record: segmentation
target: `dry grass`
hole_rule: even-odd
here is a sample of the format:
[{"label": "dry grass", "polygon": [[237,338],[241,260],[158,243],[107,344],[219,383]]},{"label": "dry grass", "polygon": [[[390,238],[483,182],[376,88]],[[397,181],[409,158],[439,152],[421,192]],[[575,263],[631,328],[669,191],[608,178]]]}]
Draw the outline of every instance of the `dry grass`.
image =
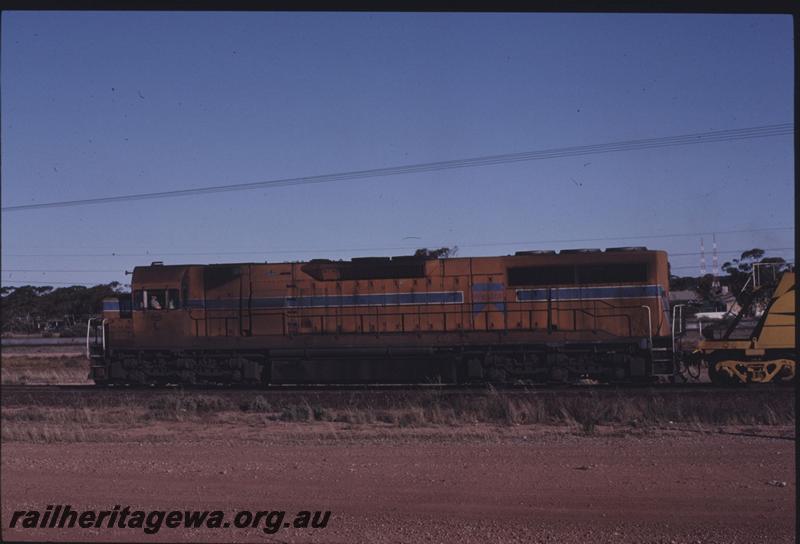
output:
[{"label": "dry grass", "polygon": [[62,408],[46,407],[32,405],[15,408],[2,408],[2,426],[0,433],[2,441],[17,441],[39,443],[100,441],[107,437],[109,427],[125,428],[135,425],[140,419],[135,409],[122,409],[104,410],[86,406]]},{"label": "dry grass", "polygon": [[89,401],[79,396],[64,405],[21,404],[1,407],[2,441],[61,442],[112,440],[131,432],[172,424],[189,424],[203,430],[239,425],[262,428],[285,422],[303,425],[323,422],[345,431],[362,427],[394,432],[398,429],[456,429],[474,426],[487,427],[546,426],[588,436],[602,425],[626,432],[644,432],[676,425],[705,426],[786,426],[794,423],[794,400],[790,394],[735,392],[726,395],[705,394],[673,395],[657,392],[588,392],[579,394],[539,393],[515,394],[490,389],[486,392],[444,395],[436,391],[411,393],[377,401],[369,395],[338,402],[315,396],[271,396],[268,392],[254,396],[191,392],[166,392],[150,397],[124,393]]},{"label": "dry grass", "polygon": [[37,384],[57,385],[62,384],[88,384],[93,382],[88,380],[89,364],[85,357],[78,355],[37,356],[9,355],[3,354],[0,364],[0,381],[4,384],[14,385]]}]

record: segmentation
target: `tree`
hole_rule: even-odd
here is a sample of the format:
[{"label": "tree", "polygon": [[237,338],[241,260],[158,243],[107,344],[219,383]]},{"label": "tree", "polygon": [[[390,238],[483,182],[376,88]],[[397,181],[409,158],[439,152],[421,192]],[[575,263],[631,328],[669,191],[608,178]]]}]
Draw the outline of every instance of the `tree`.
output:
[{"label": "tree", "polygon": [[703,301],[712,301],[717,299],[718,293],[713,289],[714,277],[712,274],[706,274],[698,279],[696,290],[700,297]]},{"label": "tree", "polygon": [[670,276],[669,282],[670,282],[670,291],[695,290],[698,288],[699,278],[688,276],[684,277],[678,276]]},{"label": "tree", "polygon": [[27,285],[14,288],[4,288],[2,292],[2,305],[0,312],[3,332],[36,332],[40,323],[52,320],[65,320],[65,318],[80,320],[102,312],[102,299],[121,293],[121,286],[117,281],[109,284],[97,285],[89,288],[82,286],[72,286],[55,289],[50,286],[39,287]]},{"label": "tree", "polygon": [[[771,264],[775,265],[776,278],[782,272],[789,269],[789,265],[781,257],[764,257],[765,251],[758,248],[753,248],[742,253],[738,259],[723,263],[722,268],[728,275],[728,283],[731,294],[735,297],[738,304],[743,307],[747,303],[748,293],[743,291],[750,280],[755,266],[759,264]],[[768,288],[758,293],[754,302],[763,305],[771,297],[772,289]],[[753,286],[749,285],[747,290],[751,290]]]},{"label": "tree", "polygon": [[433,258],[444,258],[451,257],[455,256],[458,250],[458,246],[451,247],[453,248],[444,247],[437,249],[420,248],[415,251],[414,256],[418,257]]}]

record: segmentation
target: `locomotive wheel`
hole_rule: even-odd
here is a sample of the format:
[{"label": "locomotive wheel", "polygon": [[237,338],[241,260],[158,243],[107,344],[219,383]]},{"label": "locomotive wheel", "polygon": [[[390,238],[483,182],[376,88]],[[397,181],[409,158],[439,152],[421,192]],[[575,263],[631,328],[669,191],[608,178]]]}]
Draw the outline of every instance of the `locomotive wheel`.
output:
[{"label": "locomotive wheel", "polygon": [[746,382],[743,382],[735,376],[731,376],[723,370],[717,370],[716,365],[720,362],[727,360],[729,358],[724,356],[713,359],[708,362],[708,371],[709,377],[712,383],[719,386],[725,386],[746,385]]},{"label": "locomotive wheel", "polygon": [[731,378],[720,371],[716,370],[716,365],[718,361],[708,361],[708,373],[710,381],[714,384],[720,386],[727,385],[731,385]]}]

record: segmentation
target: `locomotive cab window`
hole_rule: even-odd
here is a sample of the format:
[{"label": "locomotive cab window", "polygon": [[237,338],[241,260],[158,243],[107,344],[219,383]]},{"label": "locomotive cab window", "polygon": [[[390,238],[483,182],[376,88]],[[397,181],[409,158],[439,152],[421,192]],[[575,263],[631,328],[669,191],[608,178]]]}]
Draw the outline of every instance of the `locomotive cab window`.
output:
[{"label": "locomotive cab window", "polygon": [[147,310],[161,310],[166,309],[166,294],[164,290],[147,290]]},{"label": "locomotive cab window", "polygon": [[133,309],[136,310],[143,310],[146,306],[145,301],[145,297],[146,293],[142,290],[135,290],[132,295]]},{"label": "locomotive cab window", "polygon": [[166,291],[167,297],[167,309],[175,309],[179,308],[179,297],[177,289],[169,289]]},{"label": "locomotive cab window", "polygon": [[160,310],[175,309],[179,308],[179,289],[149,289],[147,290],[138,290],[134,291],[134,309],[139,310]]}]

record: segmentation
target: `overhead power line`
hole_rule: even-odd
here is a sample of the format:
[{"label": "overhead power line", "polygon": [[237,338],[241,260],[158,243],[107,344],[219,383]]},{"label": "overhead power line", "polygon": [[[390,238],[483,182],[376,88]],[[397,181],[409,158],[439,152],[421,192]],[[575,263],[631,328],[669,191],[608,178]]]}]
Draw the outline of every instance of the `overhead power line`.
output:
[{"label": "overhead power line", "polygon": [[[348,252],[418,250],[421,245],[411,246],[345,248],[311,249],[298,248],[294,249],[286,249],[222,251],[192,252],[177,252],[153,250],[142,253],[122,253],[118,252],[94,253],[6,253],[5,257],[143,257],[166,256],[196,256],[274,254],[307,253],[335,253]],[[520,247],[543,244],[608,241],[613,240],[635,240],[689,237],[705,234],[713,234],[709,232],[692,232],[690,233],[680,233],[649,235],[574,239],[565,239],[529,241],[516,241],[463,244],[456,244],[459,248],[505,246],[515,245]],[[712,232],[717,234],[735,234],[782,230],[793,230],[795,227],[765,227],[753,229],[719,230]],[[448,243],[440,243],[434,244],[428,243],[428,247],[450,247]]]},{"label": "overhead power line", "polygon": [[279,187],[345,181],[453,169],[576,156],[677,146],[760,138],[793,134],[795,126],[791,123],[694,133],[674,136],[621,141],[602,144],[578,146],[450,160],[311,176],[279,179],[257,182],[221,185],[206,187],[71,200],[9,206],[1,208],[6,212],[120,202],[127,201],[164,198]]},{"label": "overhead power line", "polygon": [[[23,272],[62,273],[98,273],[102,272],[113,273],[119,273],[120,269],[94,269],[96,270],[84,269],[80,270],[74,269],[3,269],[1,273],[8,274]],[[687,256],[695,256],[701,254],[698,252],[689,252],[687,253],[668,253],[668,258]],[[780,251],[793,250],[793,247],[782,247],[778,248],[764,248],[763,251]],[[718,252],[721,254],[730,254],[734,255],[743,253],[746,249],[733,250]],[[696,265],[687,265],[683,266],[672,266],[671,269],[679,269],[696,268]],[[53,283],[69,283],[67,282],[50,282]],[[18,282],[27,280],[15,280]],[[10,277],[9,279],[3,281],[11,281]]]},{"label": "overhead power line", "polygon": [[[697,270],[698,268],[697,264],[692,264],[692,265],[670,266],[671,271],[672,270],[676,270],[693,269]],[[794,264],[796,262],[793,260],[787,260],[786,259],[785,264],[790,265]]]},{"label": "overhead power line", "polygon": [[112,273],[116,273],[120,271],[119,269],[13,269],[3,268],[2,273],[11,272],[41,272],[64,273],[104,273],[108,272]]},{"label": "overhead power line", "polygon": [[[690,252],[686,253],[669,253],[668,255],[669,257],[690,256],[696,256],[701,254],[701,252]],[[780,247],[776,248],[763,248],[764,251],[782,251],[793,250],[795,247]],[[729,250],[727,251],[719,251],[718,254],[740,254],[748,250]]]},{"label": "overhead power line", "polygon": [[[53,269],[3,269],[4,272],[83,272],[87,273],[92,272],[115,272],[118,270],[75,270]],[[118,254],[113,256],[123,256],[127,257],[136,256],[147,256],[151,257],[168,255],[173,256],[200,255],[216,255],[221,253],[200,253],[186,254],[182,253],[174,254],[154,252],[146,255],[136,255],[132,254],[122,255]],[[687,252],[679,253],[667,252],[669,257],[692,256],[696,256],[701,254],[701,252]],[[764,248],[763,251],[783,251],[794,250],[794,247],[778,247],[774,248]],[[718,252],[720,254],[740,254],[749,249],[741,249],[737,250],[730,250]],[[260,252],[237,252],[237,254],[251,254]],[[80,255],[50,255],[53,256],[82,256]],[[109,256],[107,255],[95,255],[98,256]],[[308,252],[315,252],[311,250]]]},{"label": "overhead power line", "polygon": [[[14,269],[3,269],[1,273],[8,273],[6,274],[23,272],[30,273],[88,273],[120,273],[122,269],[41,269]],[[671,269],[688,269],[697,268],[697,264],[693,264],[689,265],[671,266]],[[724,252],[733,254],[742,252],[746,250],[733,250],[729,252]],[[689,256],[685,253],[680,254],[669,254],[669,256]],[[793,264],[794,260],[788,261],[787,259],[786,264]]]},{"label": "overhead power line", "polygon": [[[119,273],[122,269],[88,269],[82,270],[68,269],[3,269],[4,273],[32,272],[53,273]],[[671,266],[672,270],[681,269],[697,269],[696,263],[691,265]],[[789,264],[793,264],[794,261],[785,261]]]},{"label": "overhead power line", "polygon": [[[3,279],[2,284],[6,285],[11,284],[34,285],[66,285],[70,286],[77,285],[89,287],[102,284],[95,282],[76,282],[54,281],[45,281],[21,279]],[[696,269],[697,265],[685,265],[683,266],[670,266],[670,270]],[[88,272],[90,271],[56,270],[38,270],[36,271],[57,272]],[[788,265],[792,265],[796,262],[793,260],[788,260],[784,263]],[[117,269],[110,272],[119,272]],[[106,272],[104,270],[97,272]]]}]

